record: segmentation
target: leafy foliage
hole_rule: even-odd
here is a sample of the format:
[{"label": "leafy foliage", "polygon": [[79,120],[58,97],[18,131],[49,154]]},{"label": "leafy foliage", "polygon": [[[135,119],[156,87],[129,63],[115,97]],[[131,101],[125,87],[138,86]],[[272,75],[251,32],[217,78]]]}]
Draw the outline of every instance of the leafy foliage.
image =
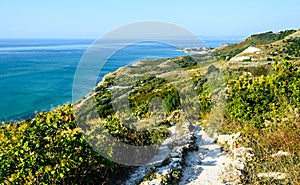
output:
[{"label": "leafy foliage", "polygon": [[[284,180],[264,180],[264,184],[296,184],[300,182],[299,166],[300,158],[300,122],[299,118],[300,98],[300,72],[299,63],[282,61],[282,64],[274,63],[274,74],[270,74],[266,76],[252,77],[245,74],[238,79],[228,81],[229,90],[229,94],[226,113],[226,118],[219,132],[231,133],[234,132],[241,132],[243,136],[241,145],[253,148],[255,156],[253,160],[248,163],[245,173],[244,183],[254,183],[263,181],[256,175],[261,172],[268,172],[276,171],[288,174],[288,177]],[[272,158],[271,155],[281,150],[290,153],[289,157]]]},{"label": "leafy foliage", "polygon": [[112,115],[114,113],[112,105],[111,96],[112,96],[111,94],[104,85],[101,85],[96,88],[96,90],[95,101],[97,109],[98,112],[100,117],[103,118],[107,117],[108,115]]},{"label": "leafy foliage", "polygon": [[284,40],[285,45],[284,49],[281,51],[284,53],[290,55],[288,56],[300,57],[300,38],[298,37],[294,37],[296,38],[291,38],[286,40],[285,42]]},{"label": "leafy foliage", "polygon": [[77,126],[73,114],[73,108],[69,104],[51,112],[45,113],[39,113],[34,119],[23,121],[18,123],[4,124],[0,129],[0,181],[5,184],[89,184],[101,181],[105,182],[105,176],[112,173],[114,163],[102,157],[89,146],[80,133],[80,129]]},{"label": "leafy foliage", "polygon": [[197,63],[194,59],[193,57],[189,56],[183,56],[185,57],[180,57],[173,61],[181,67],[181,68],[185,68],[190,67],[197,65]]},{"label": "leafy foliage", "polygon": [[149,105],[151,100],[156,97],[160,98],[165,102],[167,111],[169,113],[173,112],[175,110],[179,110],[180,108],[180,98],[178,93],[176,89],[170,84],[165,80],[161,78],[157,78],[153,76],[146,76],[140,81],[135,84],[134,90],[130,93],[129,98],[129,103],[133,112],[133,114],[137,117],[141,119],[141,118],[148,117],[150,113]]},{"label": "leafy foliage", "polygon": [[[112,92],[108,90],[109,84],[113,84],[113,80],[109,79],[110,83],[106,83],[107,79],[105,79],[104,84],[97,87],[95,91],[96,93],[95,97],[96,109],[99,116],[102,120],[101,124],[106,128],[109,133],[120,141],[124,143],[140,146],[151,145],[159,142],[169,136],[169,132],[167,129],[170,123],[162,121],[157,129],[153,129],[142,131],[138,131],[133,125],[133,120],[129,120],[129,122],[125,120],[121,120],[116,116],[112,106]],[[177,106],[174,106],[174,98],[178,97],[177,98],[177,102],[179,99],[178,95],[173,97],[174,94],[169,94],[168,95],[169,91],[163,91],[159,93],[154,93],[154,91],[160,91],[166,82],[165,80],[151,76],[145,76],[140,81],[136,81],[134,85],[134,89],[129,95],[129,102],[131,106],[132,112],[134,116],[140,118],[144,118],[150,112],[149,107],[149,102],[152,98],[160,95],[165,97],[168,110],[172,111]],[[125,115],[128,117],[129,115]]]},{"label": "leafy foliage", "polygon": [[290,105],[295,108],[299,106],[300,98],[299,81],[300,75],[299,70],[295,63],[291,63],[284,61],[282,65],[274,65],[275,74],[266,76],[262,76],[255,78],[250,77],[246,75],[240,77],[240,79],[229,82],[230,90],[229,97],[227,107],[227,116],[231,117],[238,120],[250,120],[254,121],[257,127],[261,127],[264,120],[269,119],[277,113],[279,109],[282,105]]},{"label": "leafy foliage", "polygon": [[167,128],[170,126],[168,122],[162,122],[157,129],[151,129],[143,131],[139,131],[133,127],[131,127],[127,125],[121,121],[117,119],[117,118],[114,114],[113,116],[109,116],[105,119],[104,123],[105,129],[106,127],[108,131],[113,137],[118,139],[118,141],[129,144],[137,146],[143,146],[155,144],[159,143],[165,139],[166,138],[170,136],[170,132]]},{"label": "leafy foliage", "polygon": [[195,88],[198,93],[199,100],[200,102],[199,106],[200,110],[199,115],[200,113],[200,119],[204,117],[206,114],[210,112],[212,105],[210,95],[210,90],[207,85],[207,78],[206,78],[202,76],[198,76],[200,77],[195,77],[193,80],[193,82],[195,86]]}]

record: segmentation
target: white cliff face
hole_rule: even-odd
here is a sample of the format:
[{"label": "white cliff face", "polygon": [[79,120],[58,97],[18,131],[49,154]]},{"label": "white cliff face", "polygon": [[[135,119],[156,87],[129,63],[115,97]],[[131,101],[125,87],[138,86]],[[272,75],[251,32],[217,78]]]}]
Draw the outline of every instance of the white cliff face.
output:
[{"label": "white cliff face", "polygon": [[259,54],[261,53],[261,49],[254,47],[251,46],[249,47],[239,54],[234,57],[230,59],[230,61],[235,62],[243,61],[247,60],[251,61],[255,60],[250,56],[248,55],[251,54]]},{"label": "white cliff face", "polygon": [[251,46],[249,47],[241,53],[243,54],[250,53],[254,53],[258,54],[262,51],[258,48],[254,47]]},{"label": "white cliff face", "polygon": [[235,62],[237,62],[247,60],[251,60],[251,57],[249,56],[237,56],[232,58],[231,57],[230,61]]}]

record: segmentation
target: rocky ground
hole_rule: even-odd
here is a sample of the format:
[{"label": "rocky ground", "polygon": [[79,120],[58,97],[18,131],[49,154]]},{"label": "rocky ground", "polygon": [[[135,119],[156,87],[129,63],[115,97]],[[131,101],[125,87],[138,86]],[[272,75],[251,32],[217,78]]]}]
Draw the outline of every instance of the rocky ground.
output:
[{"label": "rocky ground", "polygon": [[179,183],[181,185],[189,184],[190,185],[197,185],[201,184],[206,185],[210,184],[213,185],[224,184],[220,178],[222,173],[225,168],[225,164],[229,164],[232,161],[230,157],[228,157],[226,152],[221,150],[223,149],[216,143],[214,139],[210,137],[202,130],[196,133],[197,140],[196,144],[198,148],[198,151],[194,151],[187,154],[185,161],[185,167],[182,173],[182,176]]},{"label": "rocky ground", "polygon": [[[246,164],[246,158],[251,156],[250,149],[240,148],[235,148],[235,142],[238,138],[240,134],[224,135],[218,136],[218,138],[211,138],[200,126],[196,126],[193,132],[187,133],[180,138],[175,142],[180,142],[180,146],[175,147],[165,161],[159,164],[139,167],[135,171],[131,173],[130,177],[125,184],[129,185],[134,184],[150,185],[171,184],[176,184],[183,185],[187,184],[192,185],[203,185],[240,184],[240,178],[242,174],[242,171]],[[223,146],[225,144],[229,146],[230,153],[223,150],[220,144],[216,142],[218,139]],[[233,157],[234,151],[236,155]]]}]

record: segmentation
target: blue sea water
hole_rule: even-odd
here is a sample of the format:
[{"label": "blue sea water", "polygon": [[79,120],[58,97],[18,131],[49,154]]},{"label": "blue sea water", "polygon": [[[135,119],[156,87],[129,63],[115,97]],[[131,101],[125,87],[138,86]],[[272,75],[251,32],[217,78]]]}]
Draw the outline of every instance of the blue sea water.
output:
[{"label": "blue sea water", "polygon": [[[82,56],[93,40],[72,39],[0,39],[0,121],[18,120],[31,117],[38,111],[47,111],[54,107],[67,103],[71,103],[72,99],[72,84],[76,68]],[[126,49],[126,52],[120,53],[111,58],[111,62],[108,62],[101,72],[100,77],[123,66],[133,62],[137,59],[150,58],[167,58],[185,55],[177,50],[179,48],[163,44],[144,43],[141,45],[134,45]],[[206,43],[208,47],[216,47],[225,43],[236,42],[232,40],[207,40]],[[143,52],[136,53],[135,50],[142,50]]]}]

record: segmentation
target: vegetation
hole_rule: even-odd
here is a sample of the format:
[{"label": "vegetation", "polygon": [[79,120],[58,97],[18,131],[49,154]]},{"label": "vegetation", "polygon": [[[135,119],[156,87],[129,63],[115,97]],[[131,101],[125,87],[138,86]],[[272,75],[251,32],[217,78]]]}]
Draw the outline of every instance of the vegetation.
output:
[{"label": "vegetation", "polygon": [[284,43],[282,48],[278,51],[279,50],[275,50],[276,53],[276,51],[279,52],[280,54],[284,54],[292,58],[297,57],[299,57],[300,55],[300,38],[298,37],[294,37],[296,38],[290,38],[286,40],[283,41],[283,43]]},{"label": "vegetation", "polygon": [[277,33],[275,33],[271,31],[265,33],[255,34],[250,36],[250,38],[246,39],[246,41],[250,41],[254,44],[252,45],[260,45],[272,43],[272,42],[284,39],[287,36],[291,34],[296,32],[296,30],[288,30],[284,31],[281,31]]},{"label": "vegetation", "polygon": [[[237,79],[228,81],[229,89],[229,94],[226,113],[226,118],[219,132],[228,133],[242,132],[243,138],[240,145],[253,148],[255,156],[253,160],[246,166],[244,182],[254,184],[263,181],[268,184],[296,184],[300,182],[300,171],[299,166],[300,158],[300,121],[299,117],[300,99],[300,71],[299,64],[284,61],[280,64],[274,63],[274,74],[264,76],[254,77],[244,75]],[[257,174],[261,172],[272,172],[275,171],[289,174],[285,180],[264,179],[257,178]],[[283,157],[272,158],[271,155],[280,151],[288,152],[291,156]]]},{"label": "vegetation", "polygon": [[4,124],[0,128],[0,180],[0,184],[92,184],[100,181],[101,182],[111,181],[110,177],[114,174],[113,170],[116,165],[111,161],[106,159],[101,156],[91,148],[82,136],[74,118],[72,106],[67,105],[51,112],[38,114],[31,120],[27,120],[17,123]]},{"label": "vegetation", "polygon": [[296,30],[285,30],[287,31],[282,31],[277,33],[269,32],[251,35],[250,37],[243,41],[239,43],[234,44],[215,50],[215,52],[214,53],[218,60],[229,60],[246,49],[250,46],[255,46],[271,44],[272,43],[283,39],[287,36],[291,34],[296,32]]},{"label": "vegetation", "polygon": [[111,94],[104,85],[101,85],[96,88],[96,90],[95,101],[98,113],[101,118],[105,118],[109,115],[112,115],[114,113],[112,104],[111,99]]},{"label": "vegetation", "polygon": [[129,98],[129,103],[134,115],[138,118],[140,119],[145,118],[150,116],[150,110],[149,105],[151,100],[156,97],[161,98],[164,102],[166,106],[166,110],[168,114],[169,114],[175,110],[179,110],[180,108],[180,98],[178,93],[176,89],[165,80],[161,78],[159,78],[152,76],[147,76],[142,79],[142,80],[135,84],[135,89],[130,93]]},{"label": "vegetation", "polygon": [[[192,113],[204,120],[209,117],[218,100],[212,97],[217,94],[227,85],[227,98],[225,116],[221,126],[217,132],[229,134],[241,132],[242,137],[238,145],[254,148],[254,157],[247,165],[244,171],[243,182],[249,184],[300,184],[300,117],[299,113],[300,105],[300,67],[299,62],[290,62],[300,56],[299,37],[286,37],[296,30],[290,30],[277,33],[270,32],[254,35],[242,42],[214,51],[218,60],[228,60],[250,46],[263,45],[268,52],[269,62],[252,65],[250,61],[241,63],[241,67],[225,65],[223,72],[226,81],[218,82],[210,80],[219,76],[215,75],[221,71],[211,63],[221,64],[208,57],[206,61],[202,61],[204,57],[193,57],[189,56],[172,59],[162,59],[142,62],[135,66],[128,66],[124,71],[120,70],[106,77],[90,95],[80,101],[80,106],[75,108],[69,104],[49,112],[38,113],[33,119],[12,123],[3,123],[0,127],[0,185],[5,184],[113,184],[117,177],[126,175],[128,168],[115,163],[103,157],[91,148],[85,138],[83,129],[99,125],[119,141],[136,146],[145,146],[160,143],[170,135],[169,128],[171,124],[168,118],[175,110],[180,110],[184,100],[180,97],[175,85],[159,75],[166,74],[176,82],[183,80],[192,80],[194,90],[198,93],[200,112]],[[269,179],[262,179],[257,176],[259,172],[281,172],[288,175],[284,180]],[[142,126],[149,127],[152,123],[145,121],[158,113],[154,129],[137,129],[135,122],[144,121]],[[164,180],[165,184],[176,184],[182,172],[178,169],[174,169],[170,180]],[[129,107],[129,112],[120,113],[113,105],[127,100]],[[170,61],[176,63],[181,69],[191,75],[186,79],[181,79]],[[270,156],[279,151],[288,152],[289,156],[275,157]],[[157,112],[153,111],[151,106],[160,106]],[[279,57],[288,59],[278,63]],[[106,150],[112,150],[113,146],[107,146]],[[118,80],[123,81],[122,85],[118,85]],[[201,61],[202,68],[197,64]],[[206,75],[201,74],[206,71]]]},{"label": "vegetation", "polygon": [[[104,84],[97,87],[95,91],[96,93],[94,100],[96,104],[96,109],[100,118],[102,118],[102,122],[103,126],[107,129],[109,133],[120,141],[124,143],[131,144],[139,146],[149,145],[160,142],[165,138],[169,136],[169,132],[167,129],[170,124],[162,119],[158,129],[143,131],[139,131],[133,126],[132,122],[133,120],[128,121],[132,123],[126,123],[126,120],[120,120],[113,109],[112,102],[112,92],[108,89],[109,85],[113,83],[111,78],[105,79]],[[168,107],[170,111],[179,106],[176,106],[172,104],[176,96],[173,96],[174,94],[169,95],[169,89],[162,88],[166,83],[166,81],[162,79],[156,78],[152,76],[146,76],[140,81],[135,82],[134,89],[129,96],[129,104],[131,105],[131,109],[134,116],[140,119],[144,118],[150,114],[149,106],[149,102],[153,97],[160,96],[166,99],[167,109]],[[153,92],[154,88],[158,93]],[[108,79],[109,79],[110,83],[106,83]],[[127,117],[131,117],[128,114]],[[171,91],[175,93],[172,89]]]},{"label": "vegetation", "polygon": [[193,80],[195,87],[195,88],[197,91],[199,99],[199,108],[200,112],[199,113],[199,117],[200,119],[205,117],[205,115],[209,113],[211,109],[212,104],[211,100],[210,95],[211,90],[209,88],[207,83],[208,79],[206,77],[202,76],[198,77],[195,77]]},{"label": "vegetation", "polygon": [[185,56],[183,57],[179,57],[179,58],[174,60],[174,62],[180,66],[181,68],[185,68],[190,67],[197,65],[197,62],[192,58],[194,57],[189,56]]}]

